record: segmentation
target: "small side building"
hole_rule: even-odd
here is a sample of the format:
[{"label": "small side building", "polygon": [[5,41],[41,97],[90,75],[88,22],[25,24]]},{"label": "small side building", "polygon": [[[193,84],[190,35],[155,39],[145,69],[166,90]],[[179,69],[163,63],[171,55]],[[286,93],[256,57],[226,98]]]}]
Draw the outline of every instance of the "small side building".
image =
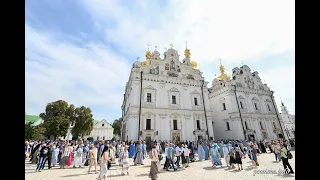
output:
[{"label": "small side building", "polygon": [[113,137],[113,132],[114,128],[107,122],[108,121],[104,119],[100,121],[95,121],[95,124],[93,129],[90,135],[84,137],[84,139],[87,139],[88,137],[92,137],[94,141],[95,140],[111,140]]}]

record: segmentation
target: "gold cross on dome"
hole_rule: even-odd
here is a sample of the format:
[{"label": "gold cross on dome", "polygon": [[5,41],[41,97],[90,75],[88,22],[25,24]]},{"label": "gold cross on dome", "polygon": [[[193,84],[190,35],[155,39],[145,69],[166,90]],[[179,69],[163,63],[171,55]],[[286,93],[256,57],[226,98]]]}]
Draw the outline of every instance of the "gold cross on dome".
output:
[{"label": "gold cross on dome", "polygon": [[168,44],[171,46],[172,49],[174,47],[173,43]]},{"label": "gold cross on dome", "polygon": [[186,43],[186,48],[187,50],[187,46],[188,42],[186,40],[185,45]]},{"label": "gold cross on dome", "polygon": [[157,46],[155,46],[155,50],[157,50]]},{"label": "gold cross on dome", "polygon": [[147,47],[148,45],[148,52],[149,50],[150,45],[151,46],[148,42]]}]

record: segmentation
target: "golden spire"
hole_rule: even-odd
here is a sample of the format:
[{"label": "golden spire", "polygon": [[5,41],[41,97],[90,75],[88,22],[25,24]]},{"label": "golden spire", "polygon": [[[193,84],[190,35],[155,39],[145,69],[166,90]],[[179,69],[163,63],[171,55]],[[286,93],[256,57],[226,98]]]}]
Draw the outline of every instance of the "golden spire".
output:
[{"label": "golden spire", "polygon": [[[190,58],[191,53],[190,52],[190,51],[187,47],[188,42],[186,40],[185,45],[186,43],[186,48],[184,52],[184,55],[188,58]],[[190,65],[191,64],[193,69],[197,69],[198,67],[198,66],[197,62],[193,61],[190,61]]]},{"label": "golden spire", "polygon": [[189,57],[191,53],[190,54],[190,50],[187,48],[187,44],[188,42],[186,40],[185,44],[186,42],[186,48],[184,52],[184,55],[188,57]]},{"label": "golden spire", "polygon": [[221,79],[230,78],[230,76],[225,73],[225,69],[223,65],[221,63],[221,59],[219,59],[220,61],[220,67],[219,68],[221,73],[220,76],[219,76],[216,78],[223,80]]},{"label": "golden spire", "polygon": [[149,50],[150,44],[147,44],[148,48],[148,50],[147,50],[145,55],[146,59],[146,60],[142,62],[142,66],[143,65],[149,66],[150,65],[151,53]]}]

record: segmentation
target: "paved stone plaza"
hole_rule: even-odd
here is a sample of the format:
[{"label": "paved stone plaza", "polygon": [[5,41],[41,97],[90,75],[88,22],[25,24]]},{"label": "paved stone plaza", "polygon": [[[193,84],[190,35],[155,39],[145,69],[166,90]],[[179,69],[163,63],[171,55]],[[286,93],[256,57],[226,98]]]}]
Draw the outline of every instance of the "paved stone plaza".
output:
[{"label": "paved stone plaza", "polygon": [[[238,172],[237,168],[233,169],[229,169],[224,165],[225,167],[213,169],[211,162],[207,161],[197,162],[191,163],[189,168],[184,170],[180,169],[177,171],[164,171],[158,174],[158,180],[180,180],[190,179],[195,180],[218,180],[225,179],[254,180],[264,179],[273,180],[286,178],[287,180],[291,179],[295,179],[294,174],[286,175],[282,174],[283,170],[282,162],[275,162],[274,154],[267,153],[269,154],[259,154],[258,159],[260,166],[256,168],[252,168],[248,158],[243,159],[243,170]],[[54,180],[58,179],[75,180],[93,180],[97,178],[98,174],[88,174],[88,167],[80,168],[73,168],[59,169],[59,167],[54,167],[48,171],[47,167],[41,172],[35,172],[36,165],[26,161],[25,168],[25,172],[26,180]],[[116,165],[112,165],[111,169],[108,172],[108,179],[125,180],[140,180],[151,179],[148,177],[150,166],[150,158],[144,161],[145,165],[137,166],[133,166],[132,159],[130,159],[131,163],[129,176],[120,176],[121,168]],[[288,160],[295,172],[295,159]],[[292,151],[294,158],[296,152]],[[221,159],[223,163],[225,159]],[[165,162],[162,159],[162,164]]]}]

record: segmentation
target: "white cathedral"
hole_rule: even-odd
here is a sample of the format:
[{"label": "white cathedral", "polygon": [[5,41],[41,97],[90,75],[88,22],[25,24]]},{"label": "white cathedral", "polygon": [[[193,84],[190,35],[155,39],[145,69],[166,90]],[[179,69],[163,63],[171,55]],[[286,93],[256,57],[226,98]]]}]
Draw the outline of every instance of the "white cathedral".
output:
[{"label": "white cathedral", "polygon": [[179,141],[215,140],[228,139],[241,139],[272,140],[280,138],[284,138],[279,114],[274,100],[273,93],[266,84],[263,84],[257,72],[251,72],[250,68],[246,65],[234,68],[231,77],[225,73],[224,66],[220,65],[220,69],[221,75],[212,80],[212,87],[208,88],[207,86],[209,82],[205,81],[201,71],[197,67],[197,63],[190,60],[190,51],[187,47],[184,52],[185,57],[180,62],[178,52],[171,47],[165,51],[162,58],[156,49],[152,54],[148,48],[145,61],[141,62],[137,61],[133,64],[128,82],[126,84],[124,98],[122,106],[123,119],[122,130],[122,140],[131,141],[141,140],[152,141],[156,140]]}]

